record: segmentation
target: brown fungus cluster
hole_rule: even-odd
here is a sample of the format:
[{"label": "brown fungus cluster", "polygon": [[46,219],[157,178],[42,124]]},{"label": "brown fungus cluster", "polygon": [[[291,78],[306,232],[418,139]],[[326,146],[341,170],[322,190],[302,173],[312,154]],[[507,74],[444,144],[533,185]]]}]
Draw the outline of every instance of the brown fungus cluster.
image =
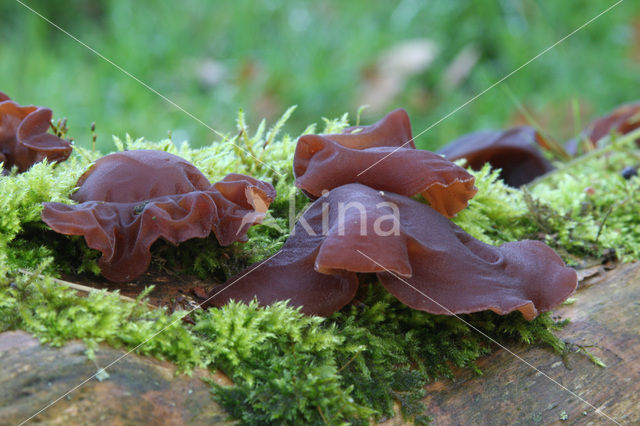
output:
[{"label": "brown fungus cluster", "polygon": [[[578,146],[581,141],[585,141],[592,148],[596,147],[597,142],[603,138],[613,133],[624,135],[640,128],[640,101],[620,105],[608,114],[604,116],[597,118],[586,127],[578,139],[573,139],[566,143],[566,149],[570,154],[575,155],[578,151]],[[640,145],[640,138],[635,142]]]},{"label": "brown fungus cluster", "polygon": [[[496,247],[477,241],[450,220],[475,194],[474,178],[465,170],[439,155],[414,148],[408,115],[402,110],[394,111],[374,125],[350,128],[339,134],[301,136],[294,157],[295,184],[316,201],[310,205],[279,252],[212,290],[204,307],[221,306],[232,300],[248,302],[255,299],[264,306],[284,299],[308,314],[328,316],[352,301],[360,286],[358,273],[376,274],[382,285],[409,308],[447,315],[491,310],[502,315],[517,310],[530,320],[566,299],[576,289],[577,275],[546,245],[538,241],[518,241]],[[41,218],[55,231],[70,235],[83,235],[89,247],[103,252],[99,264],[105,277],[114,281],[130,281],[145,272],[150,263],[150,247],[159,237],[175,244],[213,232],[222,246],[246,239],[247,228],[262,221],[276,193],[270,184],[234,173],[213,184],[192,164],[164,151],[138,150],[112,154],[99,159],[78,181],[78,190],[70,197],[79,204],[45,203]],[[490,152],[500,148],[532,154],[528,147],[536,133],[526,127],[500,133],[483,134]],[[410,198],[421,194],[429,204]]]},{"label": "brown fungus cluster", "polygon": [[438,152],[452,161],[464,158],[471,169],[480,170],[485,163],[489,163],[492,168],[500,169],[500,176],[505,183],[513,187],[519,187],[552,170],[551,164],[542,154],[538,145],[543,141],[541,135],[532,128],[527,126],[521,126],[502,131],[479,131],[464,136],[452,142]]},{"label": "brown fungus cluster", "polygon": [[416,149],[413,143],[409,118],[404,110],[400,109],[392,112],[379,122],[373,125],[346,129],[343,134],[307,135],[300,137],[295,151],[293,168],[296,179],[295,184],[313,199],[319,197],[324,190],[330,190],[349,183],[359,183],[381,190],[394,192],[406,196],[422,195],[430,203],[432,207],[447,217],[452,217],[466,206],[477,190],[474,184],[474,177],[464,169],[434,153]]},{"label": "brown fungus cluster", "polygon": [[[554,142],[546,138],[534,129],[528,126],[516,127],[502,131],[479,131],[465,135],[453,141],[437,152],[452,161],[465,159],[467,166],[475,170],[481,169],[484,164],[489,163],[492,168],[500,169],[500,176],[505,183],[513,187],[519,187],[552,170],[554,166],[543,156],[541,148],[568,158],[577,155],[580,146],[589,150],[594,149],[598,141],[612,133],[623,135],[640,128],[640,101],[620,105],[608,114],[594,120],[581,132],[580,136],[565,143],[564,150],[560,145],[556,148]],[[640,138],[635,142],[640,145]]]},{"label": "brown fungus cluster", "polygon": [[3,165],[3,174],[15,166],[19,173],[26,171],[34,164],[42,161],[46,158],[50,162],[60,162],[66,160],[72,152],[72,143],[47,132],[51,125],[52,111],[46,107],[28,106],[20,106],[5,94],[0,91],[0,161]]},{"label": "brown fungus cluster", "polygon": [[136,150],[111,154],[99,159],[78,181],[78,190],[70,197],[80,204],[45,203],[41,218],[55,231],[67,235],[83,235],[89,247],[103,252],[99,264],[103,275],[109,280],[123,282],[132,280],[145,272],[150,264],[150,247],[160,237],[176,245],[191,238],[203,238],[213,232],[221,245],[225,246],[237,241],[246,241],[246,233],[249,227],[262,221],[271,202],[275,197],[275,191],[270,184],[239,174],[231,174],[213,184],[193,165],[181,158],[163,151]]},{"label": "brown fungus cluster", "polygon": [[427,205],[402,195],[376,190],[360,184],[348,184],[335,189],[313,203],[303,216],[281,251],[263,265],[253,267],[228,281],[223,290],[214,289],[207,306],[222,306],[232,299],[248,302],[255,298],[264,306],[280,300],[288,300],[307,314],[329,315],[351,302],[358,288],[357,272],[377,273],[380,282],[393,295],[409,307],[433,313],[449,315],[488,310],[503,314],[518,310],[529,320],[565,300],[576,289],[576,273],[564,263],[554,251],[539,241],[524,241],[508,243],[494,247],[476,240],[448,219]]},{"label": "brown fungus cluster", "polygon": [[[357,273],[376,273],[383,286],[403,303],[413,308],[437,314],[455,314],[489,310],[502,314],[518,310],[529,320],[566,299],[577,287],[577,276],[551,248],[538,241],[518,241],[494,247],[476,240],[448,219],[465,206],[475,192],[471,174],[432,153],[423,154],[412,145],[410,125],[405,112],[398,109],[373,126],[350,129],[339,135],[302,136],[298,142],[294,160],[295,184],[313,197],[319,197],[302,216],[282,249],[267,261],[253,266],[210,293],[206,306],[222,306],[231,300],[250,301],[255,298],[262,306],[286,299],[306,313],[328,316],[353,300],[359,285]],[[423,193],[430,206],[408,197]]]}]

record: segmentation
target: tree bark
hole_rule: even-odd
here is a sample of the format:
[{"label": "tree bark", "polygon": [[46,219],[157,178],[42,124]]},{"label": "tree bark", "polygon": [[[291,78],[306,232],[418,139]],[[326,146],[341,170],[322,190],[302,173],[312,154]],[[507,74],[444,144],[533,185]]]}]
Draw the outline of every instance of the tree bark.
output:
[{"label": "tree bark", "polygon": [[[640,262],[620,266],[610,271],[601,270],[581,282],[573,304],[559,307],[554,313],[572,322],[558,333],[575,350],[564,359],[547,348],[503,343],[509,351],[497,346],[492,354],[477,361],[484,374],[478,377],[468,370],[457,371],[454,381],[443,380],[429,384],[425,401],[435,425],[518,425],[547,424],[574,425],[595,424],[638,424],[640,420],[640,288]],[[224,376],[198,370],[190,377],[178,375],[171,364],[146,357],[130,354],[107,370],[109,377],[104,381],[91,380],[33,419],[50,424],[209,424],[227,421],[226,413],[211,398],[209,387],[197,377],[207,376],[224,381]],[[86,358],[84,344],[75,340],[59,349],[42,344],[25,332],[0,333],[0,424],[18,424],[126,352],[102,345],[96,352],[96,364]],[[575,352],[579,346],[586,347],[606,364],[606,368],[598,367],[583,354]],[[402,424],[400,416],[385,424]]]},{"label": "tree bark", "polygon": [[61,397],[57,402],[33,418],[34,422],[56,425],[108,424],[113,425],[145,424],[162,425],[203,425],[226,422],[227,415],[220,406],[213,401],[209,387],[199,377],[206,376],[218,380],[224,380],[223,376],[214,376],[205,371],[195,371],[191,377],[176,374],[176,368],[172,364],[133,354],[129,354],[107,369],[108,377],[91,379],[66,396],[62,396],[104,367],[127,352],[102,345],[96,350],[95,362],[89,360],[85,354],[86,347],[82,342],[73,341],[60,348],[40,344],[35,338],[22,331],[0,333],[0,425],[15,425],[25,421],[52,402]]},{"label": "tree bark", "polygon": [[437,381],[427,387],[426,403],[436,425],[513,425],[552,424],[573,425],[598,424],[640,424],[640,262],[620,266],[610,271],[603,271],[583,281],[575,296],[575,303],[559,307],[553,312],[572,321],[558,334],[573,347],[596,345],[587,349],[606,364],[606,368],[596,366],[584,354],[573,352],[563,359],[546,348],[506,345],[517,357],[501,348],[477,362],[484,374],[479,377],[468,371],[458,372],[454,381]]}]

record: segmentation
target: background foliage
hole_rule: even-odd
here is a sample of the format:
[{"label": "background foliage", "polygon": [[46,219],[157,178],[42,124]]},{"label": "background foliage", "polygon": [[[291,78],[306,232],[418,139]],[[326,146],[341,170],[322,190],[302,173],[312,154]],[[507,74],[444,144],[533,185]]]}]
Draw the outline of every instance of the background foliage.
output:
[{"label": "background foliage", "polygon": [[[615,1],[545,0],[376,1],[327,1],[239,0],[235,2],[191,0],[181,2],[112,0],[76,1],[23,0],[37,10],[217,130],[232,133],[237,110],[244,107],[253,129],[261,117],[274,120],[293,104],[299,105],[286,130],[295,135],[322,116],[335,117],[346,111],[354,112],[363,100],[362,92],[379,74],[378,57],[405,40],[431,39],[438,51],[432,63],[401,83],[400,92],[385,102],[384,110],[402,106],[409,110],[416,134],[605,9]],[[56,116],[67,116],[78,145],[91,145],[90,122],[97,121],[98,143],[104,153],[113,150],[110,136],[128,133],[154,140],[163,139],[171,129],[177,142],[188,139],[195,148],[220,138],[14,1],[0,3],[0,89],[21,102],[51,106]],[[630,99],[640,82],[640,2],[626,1],[506,81],[515,96],[545,128],[562,139],[571,137],[588,119]],[[502,127],[524,120],[501,84],[417,140],[420,146],[433,148],[473,130],[488,127]],[[447,83],[455,58],[464,50],[475,49],[479,59],[457,86]],[[367,111],[363,119],[369,122],[380,117],[384,111]],[[580,104],[581,124],[574,119],[573,103]]]},{"label": "background foliage", "polygon": [[[213,127],[232,137],[242,133],[244,147],[263,146],[273,133],[273,143],[261,155],[273,167],[288,174],[294,138],[321,116],[336,117],[349,110],[354,118],[366,87],[372,87],[381,72],[380,57],[410,39],[430,40],[434,60],[403,80],[399,91],[383,103],[386,110],[400,106],[408,109],[417,134],[614,3],[540,0],[435,1],[403,0],[394,2],[329,0],[321,2],[262,0],[168,2],[157,0],[136,3],[122,0],[64,1],[24,0],[28,4]],[[215,391],[230,413],[245,423],[366,421],[391,414],[393,400],[400,400],[406,416],[427,420],[419,402],[424,382],[450,374],[449,365],[474,368],[473,361],[492,348],[460,321],[409,310],[373,285],[362,292],[363,307],[350,307],[328,320],[305,317],[281,304],[262,310],[255,306],[235,305],[194,315],[194,326],[177,321],[178,314],[147,310],[101,291],[83,299],[45,279],[15,272],[22,267],[53,275],[59,272],[52,256],[88,256],[68,241],[62,253],[52,241],[33,239],[44,232],[38,217],[41,201],[65,199],[79,174],[97,154],[78,149],[71,161],[56,167],[40,164],[24,175],[0,177],[0,192],[13,194],[0,200],[0,330],[22,328],[55,345],[79,336],[95,347],[100,341],[132,348],[166,325],[169,329],[139,351],[171,360],[187,370],[195,366],[219,368],[231,376],[236,386]],[[231,168],[270,179],[269,172],[221,143],[198,151],[163,140],[171,130],[173,143],[188,139],[194,149],[221,138],[13,1],[0,3],[0,89],[20,102],[51,106],[58,117],[67,116],[78,147],[91,147],[90,122],[97,121],[98,146],[104,153],[116,149],[109,135],[131,133],[135,138],[121,138],[131,146],[173,150],[193,161],[212,178]],[[501,127],[525,121],[520,104],[549,132],[562,140],[573,136],[590,118],[632,99],[640,81],[640,3],[627,1],[417,140],[419,146],[434,148],[465,133],[487,127]],[[635,159],[623,145],[615,155],[597,157],[545,180],[526,193],[506,190],[486,168],[477,175],[481,192],[456,222],[479,238],[495,244],[535,234],[556,248],[570,262],[614,248],[620,257],[637,257],[640,238],[635,232],[638,177],[625,182],[617,173]],[[567,349],[551,332],[559,326],[547,314],[528,324],[517,314],[502,318],[481,312],[465,318],[500,342],[509,337],[529,343],[545,343],[561,353]],[[276,228],[261,227],[252,233],[250,245],[257,259],[276,249],[284,237]],[[286,230],[286,207],[292,177],[274,182],[281,194],[273,207],[273,222]],[[450,83],[452,66],[462,52],[476,52],[477,60],[457,84]],[[273,123],[293,104],[298,105],[281,136],[257,125],[263,116]],[[384,111],[366,110],[361,118],[368,123],[380,117]],[[195,272],[211,272],[217,264],[193,265]],[[238,108],[243,108],[248,119],[236,119]],[[280,410],[295,399],[295,410]],[[93,256],[79,266],[90,269]],[[140,135],[158,143],[137,140]],[[275,381],[274,373],[288,380]]]}]

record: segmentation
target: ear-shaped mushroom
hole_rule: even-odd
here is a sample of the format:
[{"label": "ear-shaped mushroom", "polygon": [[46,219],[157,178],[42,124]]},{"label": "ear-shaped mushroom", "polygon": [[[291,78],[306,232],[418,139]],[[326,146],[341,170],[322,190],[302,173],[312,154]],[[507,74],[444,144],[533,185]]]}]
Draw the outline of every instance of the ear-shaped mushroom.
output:
[{"label": "ear-shaped mushroom", "polygon": [[[588,125],[579,138],[575,138],[567,142],[565,147],[568,152],[573,155],[577,155],[580,139],[585,139],[594,146],[599,140],[613,132],[620,134],[626,134],[640,128],[640,102],[634,102],[619,106],[610,113],[604,116],[598,118]],[[635,143],[640,144],[640,137]]]},{"label": "ear-shaped mushroom", "polygon": [[439,314],[455,314],[489,310],[502,314],[518,310],[529,320],[566,299],[577,288],[576,272],[567,267],[552,249],[537,241],[523,241],[495,247],[479,242],[429,206],[401,195],[374,190],[359,184],[350,184],[335,189],[313,203],[296,226],[295,231],[277,255],[263,264],[255,265],[246,272],[228,281],[223,287],[212,291],[207,306],[220,306],[232,299],[248,302],[255,297],[262,305],[288,299],[305,313],[327,315],[344,306],[356,294],[353,272],[375,272],[389,292],[412,308]]},{"label": "ear-shaped mushroom", "polygon": [[[333,190],[327,195],[314,202],[299,220],[292,233],[279,252],[264,264],[256,264],[218,288],[212,290],[204,307],[222,306],[232,299],[248,302],[255,297],[263,306],[282,300],[288,300],[307,314],[327,316],[340,309],[351,301],[355,295],[358,287],[356,272],[373,272],[384,271],[379,266],[355,252],[355,248],[366,250],[380,246],[385,248],[378,254],[392,270],[404,276],[411,275],[411,266],[408,262],[405,237],[389,234],[389,220],[395,217],[393,209],[388,206],[375,207],[379,201],[378,192],[361,185],[349,185]],[[384,235],[377,237],[377,230]],[[354,187],[356,191],[349,191],[349,187]],[[358,191],[359,188],[366,188],[366,191]],[[361,215],[369,219],[363,221]],[[348,193],[349,198],[342,197]]]},{"label": "ear-shaped mushroom", "polygon": [[138,150],[110,154],[98,160],[78,181],[79,190],[70,197],[81,204],[45,203],[41,218],[56,232],[71,235],[83,235],[89,247],[103,252],[98,264],[104,276],[110,280],[120,282],[132,280],[146,271],[150,262],[150,247],[160,237],[174,244],[196,237],[204,238],[213,231],[221,245],[228,245],[235,241],[245,241],[248,228],[262,220],[270,203],[275,197],[275,191],[271,185],[247,176],[236,174],[227,175],[223,180],[212,185],[196,167],[179,157],[162,151]]},{"label": "ear-shaped mushroom", "polygon": [[228,280],[223,287],[216,287],[207,296],[207,301],[201,306],[205,308],[224,305],[231,300],[249,302],[255,298],[263,307],[279,301],[288,300],[294,306],[300,306],[303,313],[310,315],[328,316],[344,307],[354,298],[358,288],[358,280],[356,274],[352,272],[339,271],[331,275],[315,272],[314,267],[318,243],[314,244],[305,237],[300,239],[289,240],[276,255],[263,264],[256,264],[246,270],[241,274]]},{"label": "ear-shaped mushroom", "polygon": [[408,196],[420,194],[429,201],[432,207],[447,217],[451,217],[467,206],[468,202],[475,194],[477,189],[474,185],[474,177],[462,168],[432,152],[415,149],[412,139],[409,118],[404,110],[395,110],[376,124],[348,129],[342,134],[314,135],[303,135],[298,141],[294,157],[294,174],[296,178],[295,184],[312,198],[317,198],[325,191],[350,183],[360,183],[375,189],[393,192]]},{"label": "ear-shaped mushroom", "polygon": [[628,133],[640,127],[640,102],[636,102],[623,105],[617,108],[608,115],[598,118],[587,127],[586,135],[590,141],[594,144],[603,137],[613,132],[624,134]]},{"label": "ear-shaped mushroom", "polygon": [[50,161],[65,161],[69,156],[72,149],[70,142],[48,133],[53,112],[47,108],[31,106],[21,106],[14,102],[5,94],[0,91],[0,162],[3,162],[3,168],[9,170],[15,165],[19,172],[24,172],[34,164],[46,158]]},{"label": "ear-shaped mushroom", "polygon": [[603,137],[613,132],[620,134],[624,134],[629,133],[636,129],[640,128],[640,102],[635,102],[620,106],[607,115],[597,119],[590,124],[583,134],[594,144]]},{"label": "ear-shaped mushroom", "polygon": [[325,135],[346,148],[358,149],[364,149],[376,147],[404,147],[416,149],[413,139],[410,121],[408,114],[404,109],[397,109],[390,112],[378,122],[368,126],[354,126],[347,128],[340,134]]},{"label": "ear-shaped mushroom", "polygon": [[501,169],[500,175],[505,183],[513,187],[519,187],[548,172],[552,169],[550,162],[541,154],[538,144],[542,137],[532,127],[522,126],[502,131],[479,131],[464,136],[452,142],[438,152],[451,161],[465,158],[469,167],[475,170],[480,170],[485,163],[490,163],[493,168]]},{"label": "ear-shaped mushroom", "polygon": [[[490,310],[503,315],[518,309],[528,321],[565,300],[577,288],[577,276],[575,271],[567,266],[553,250],[540,241],[522,241],[506,243],[498,247],[491,246],[473,238],[452,222],[431,209],[413,200],[393,194],[385,194],[384,199],[400,207],[402,231],[413,240],[409,247],[409,258],[414,272],[411,278],[401,278],[388,273],[377,274],[385,288],[402,302],[413,308],[437,314],[456,314]],[[415,217],[422,217],[422,223],[415,221]],[[370,253],[370,257],[375,259],[375,253]]]}]

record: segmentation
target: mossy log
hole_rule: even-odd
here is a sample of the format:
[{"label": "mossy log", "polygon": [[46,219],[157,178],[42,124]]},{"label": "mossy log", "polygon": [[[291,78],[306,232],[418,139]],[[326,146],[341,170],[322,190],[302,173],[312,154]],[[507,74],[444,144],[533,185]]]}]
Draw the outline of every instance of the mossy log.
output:
[{"label": "mossy log", "polygon": [[[436,425],[556,424],[614,424],[608,418],[596,412],[595,407],[621,424],[637,424],[640,420],[640,272],[640,263],[632,263],[607,271],[603,268],[591,271],[593,275],[583,280],[572,304],[559,307],[555,313],[572,321],[560,333],[571,351],[564,358],[551,352],[548,348],[509,345],[508,349],[560,384],[555,383],[505,350],[498,348],[490,355],[477,361],[484,375],[478,376],[468,370],[457,371],[453,381],[443,380],[429,384],[424,401]],[[169,363],[131,354],[108,369],[109,377],[101,381],[93,379],[39,415],[37,419],[48,424],[95,424],[107,421],[112,424],[208,424],[224,422],[227,418],[222,408],[212,400],[209,387],[198,378],[211,374],[199,370],[190,377],[176,374],[175,367]],[[97,351],[95,363],[86,357],[84,344],[74,341],[59,349],[43,345],[25,332],[0,333],[0,424],[15,424],[25,419],[126,352],[102,345]],[[596,366],[579,348],[584,348],[604,362],[607,368]],[[402,424],[399,416],[384,423]],[[593,406],[587,404],[565,389],[578,395]],[[213,379],[224,380],[221,375]]]},{"label": "mossy log", "polygon": [[[583,280],[575,296],[575,303],[559,307],[555,313],[572,321],[559,334],[567,343],[571,351],[564,359],[544,348],[509,345],[508,349],[540,371],[540,373],[503,349],[499,349],[477,362],[484,375],[478,376],[468,371],[457,372],[455,381],[440,381],[429,384],[425,401],[435,425],[500,425],[561,424],[565,425],[610,424],[634,424],[640,424],[640,263],[621,265],[609,272],[601,268],[592,276]],[[578,350],[582,347],[606,364],[606,368],[597,366]],[[569,390],[588,402],[592,407],[571,394]],[[606,415],[596,412],[595,407]],[[559,383],[554,383],[546,375]]]},{"label": "mossy log", "polygon": [[[205,376],[219,380],[225,378],[211,375],[205,371],[195,371],[191,377],[176,374],[176,367],[169,363],[133,354],[129,354],[107,369],[108,377],[93,378],[37,416],[32,420],[37,423],[66,425],[105,424],[203,425],[226,422],[227,414],[211,397],[210,387],[199,378]],[[96,373],[98,369],[106,366],[127,352],[102,345],[95,352],[95,362],[88,359],[85,353],[86,347],[82,342],[73,341],[60,348],[44,345],[24,331],[0,333],[0,425],[19,424]]]}]

